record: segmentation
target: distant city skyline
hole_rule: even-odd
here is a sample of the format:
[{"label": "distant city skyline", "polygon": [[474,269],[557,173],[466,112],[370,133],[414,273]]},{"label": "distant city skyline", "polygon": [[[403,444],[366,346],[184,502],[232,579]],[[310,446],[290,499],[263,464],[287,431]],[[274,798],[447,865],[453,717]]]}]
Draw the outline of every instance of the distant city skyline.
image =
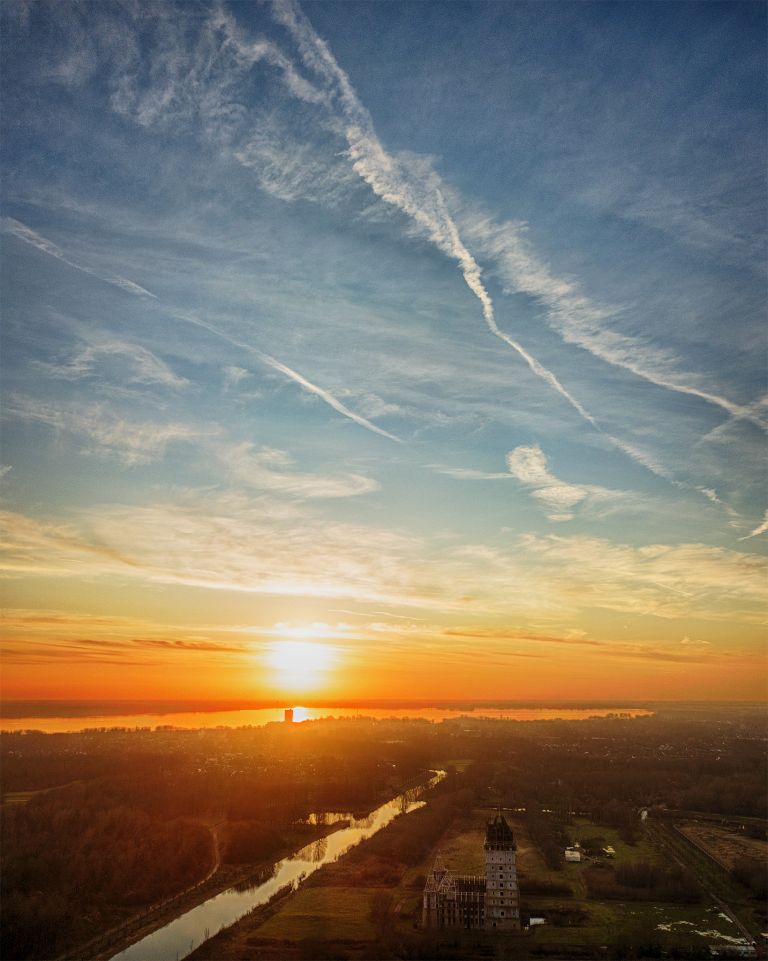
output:
[{"label": "distant city skyline", "polygon": [[765,696],[766,532],[766,7],[758,3],[143,3],[10,2],[0,8],[4,33],[3,346],[4,696],[13,698],[324,699],[759,699]]}]

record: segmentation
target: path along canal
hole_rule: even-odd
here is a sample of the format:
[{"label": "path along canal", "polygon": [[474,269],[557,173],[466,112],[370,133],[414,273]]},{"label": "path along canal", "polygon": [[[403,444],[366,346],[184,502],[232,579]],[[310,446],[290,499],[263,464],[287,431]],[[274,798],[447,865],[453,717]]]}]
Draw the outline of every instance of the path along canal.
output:
[{"label": "path along canal", "polygon": [[[251,885],[228,889],[186,912],[112,957],[109,961],[178,961],[214,934],[231,925],[253,909],[267,903],[274,894],[289,885],[297,888],[304,879],[326,864],[336,861],[355,845],[371,837],[401,814],[407,814],[423,806],[425,802],[418,799],[426,790],[443,779],[445,772],[437,771],[427,783],[397,796],[376,809],[363,819],[349,817],[349,825],[300,849],[290,856],[276,863],[269,878],[256,881]],[[330,815],[337,820],[340,815]]]}]

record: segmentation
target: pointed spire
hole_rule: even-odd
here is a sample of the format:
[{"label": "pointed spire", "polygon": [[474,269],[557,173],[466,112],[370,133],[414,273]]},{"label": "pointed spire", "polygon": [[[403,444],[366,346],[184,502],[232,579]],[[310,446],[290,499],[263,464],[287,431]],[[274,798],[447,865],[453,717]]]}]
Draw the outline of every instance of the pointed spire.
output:
[{"label": "pointed spire", "polygon": [[499,806],[494,820],[487,823],[485,847],[488,848],[506,850],[512,850],[516,848],[513,833],[502,813]]}]

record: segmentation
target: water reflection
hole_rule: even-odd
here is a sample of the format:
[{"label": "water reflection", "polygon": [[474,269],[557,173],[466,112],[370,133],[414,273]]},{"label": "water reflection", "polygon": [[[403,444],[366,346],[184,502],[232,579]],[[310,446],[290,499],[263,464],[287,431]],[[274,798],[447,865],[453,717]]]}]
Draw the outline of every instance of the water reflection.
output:
[{"label": "water reflection", "polygon": [[[290,857],[276,863],[272,871],[254,881],[231,888],[192,909],[112,958],[111,961],[174,961],[187,955],[213,933],[231,925],[252,909],[265,904],[278,892],[289,886],[295,888],[307,877],[325,864],[334,862],[354,846],[372,836],[400,815],[409,813],[425,805],[419,798],[427,788],[435,784],[446,775],[440,770],[427,784],[399,795],[360,820],[346,814],[338,820],[351,820],[350,824],[319,840],[306,845]],[[339,812],[330,813],[326,816],[335,817]]]},{"label": "water reflection", "polygon": [[322,838],[313,842],[303,849],[300,853],[309,860],[313,862],[323,861],[327,852],[327,838]]},{"label": "water reflection", "polygon": [[304,823],[311,825],[320,825],[320,826],[337,824],[343,822],[348,822],[351,827],[366,828],[372,824],[373,813],[362,817],[358,817],[352,812],[313,812],[305,819]]},{"label": "water reflection", "polygon": [[[285,713],[283,708],[262,708],[248,710],[129,714],[74,717],[65,716],[5,718],[0,719],[0,729],[7,732],[29,730],[57,733],[118,728],[129,729],[194,729],[224,727],[260,726],[273,722],[285,722]],[[329,717],[363,719],[406,719],[433,722],[460,718],[528,721],[543,720],[582,720],[595,717],[636,717],[652,715],[653,711],[632,707],[593,708],[511,708],[495,709],[471,706],[451,708],[360,708],[338,707],[309,708],[296,706],[293,710],[292,723]]]}]

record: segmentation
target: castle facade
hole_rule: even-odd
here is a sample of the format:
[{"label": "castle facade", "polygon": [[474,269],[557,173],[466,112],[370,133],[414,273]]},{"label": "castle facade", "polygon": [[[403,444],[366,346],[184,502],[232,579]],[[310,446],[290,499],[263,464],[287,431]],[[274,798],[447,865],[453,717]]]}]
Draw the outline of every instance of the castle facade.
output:
[{"label": "castle facade", "polygon": [[520,911],[516,861],[516,846],[512,831],[500,811],[493,820],[487,823],[484,847],[486,872],[484,877],[457,875],[445,869],[438,862],[427,880],[423,897],[422,925],[433,928],[456,927],[470,929],[520,930]]}]

